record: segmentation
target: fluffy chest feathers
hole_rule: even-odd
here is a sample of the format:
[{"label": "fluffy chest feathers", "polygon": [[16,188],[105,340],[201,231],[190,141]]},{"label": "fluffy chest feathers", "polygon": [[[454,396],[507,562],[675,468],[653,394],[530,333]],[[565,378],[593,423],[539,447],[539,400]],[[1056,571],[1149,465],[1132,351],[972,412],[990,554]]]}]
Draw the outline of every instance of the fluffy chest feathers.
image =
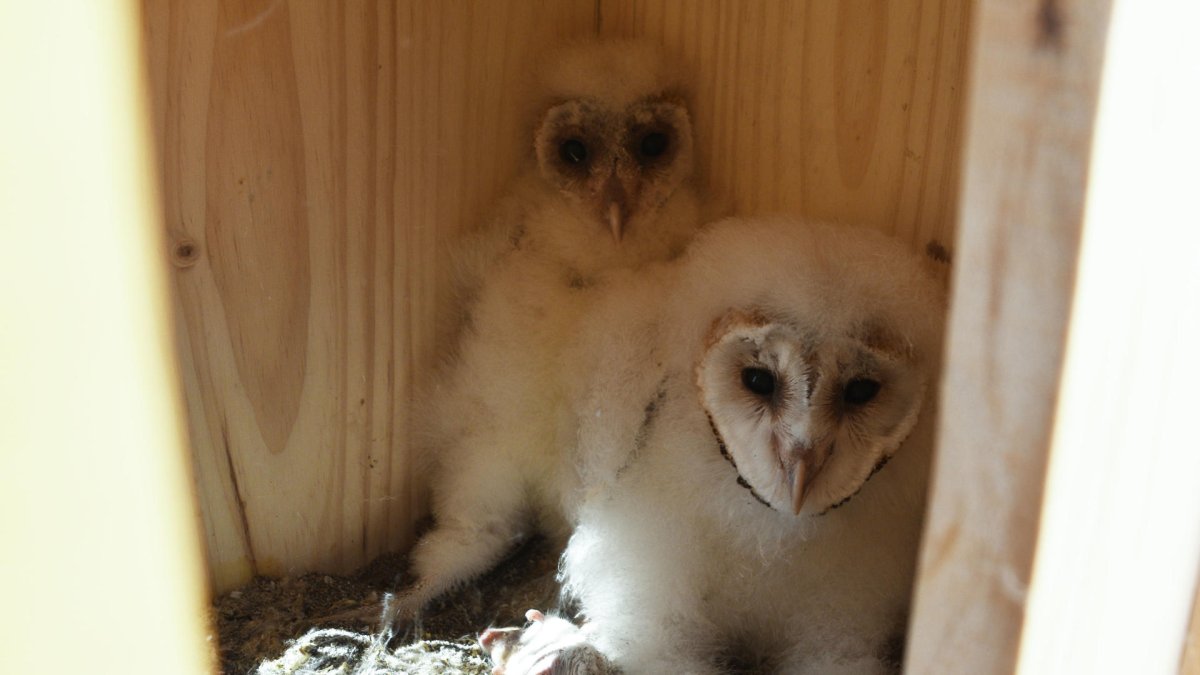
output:
[{"label": "fluffy chest feathers", "polygon": [[901,454],[878,471],[846,502],[823,513],[800,516],[762,503],[740,477],[738,468],[722,454],[718,438],[702,409],[695,405],[694,389],[665,399],[638,453],[620,475],[615,489],[623,496],[606,501],[644,502],[663,516],[664,528],[690,529],[697,542],[695,558],[700,568],[711,568],[710,582],[732,573],[774,579],[768,586],[783,579],[827,583],[841,575],[868,578],[893,576],[873,569],[872,560],[894,566],[896,556],[914,555],[923,512],[933,414],[924,414]]},{"label": "fluffy chest feathers", "polygon": [[[488,428],[510,428],[522,441],[505,434],[503,445],[495,450],[519,456],[522,452],[541,458],[554,449],[549,440],[561,405],[564,382],[562,357],[595,290],[579,283],[574,274],[564,266],[519,249],[499,260],[471,308],[451,384],[451,405],[467,399],[471,408],[451,415],[440,413],[439,417],[468,432]],[[533,435],[540,441],[534,445],[526,444]]]}]

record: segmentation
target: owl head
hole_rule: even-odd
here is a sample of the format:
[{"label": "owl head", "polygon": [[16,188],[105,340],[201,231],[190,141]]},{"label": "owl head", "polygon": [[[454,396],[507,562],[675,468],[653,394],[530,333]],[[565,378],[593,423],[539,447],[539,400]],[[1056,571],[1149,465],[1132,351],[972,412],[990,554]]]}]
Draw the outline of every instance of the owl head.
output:
[{"label": "owl head", "polygon": [[940,353],[944,300],[940,286],[919,259],[898,242],[870,230],[781,221],[716,227],[694,245],[690,262],[691,283],[709,288],[692,327],[705,336],[694,352],[695,389],[720,447],[740,483],[763,503],[779,511],[799,515],[821,514],[849,500],[898,452],[931,399]]},{"label": "owl head", "polygon": [[679,69],[651,44],[626,41],[593,41],[570,46],[549,60],[550,66],[542,73],[538,115],[533,142],[539,175],[587,214],[586,221],[609,231],[617,244],[630,229],[652,226],[656,212],[691,175],[693,170],[692,128]]}]

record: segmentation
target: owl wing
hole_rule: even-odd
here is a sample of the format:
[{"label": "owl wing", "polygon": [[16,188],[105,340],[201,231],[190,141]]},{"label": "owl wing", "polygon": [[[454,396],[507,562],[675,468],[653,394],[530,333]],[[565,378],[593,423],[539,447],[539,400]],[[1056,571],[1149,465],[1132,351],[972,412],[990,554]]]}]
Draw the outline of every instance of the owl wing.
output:
[{"label": "owl wing", "polygon": [[571,360],[576,368],[576,387],[568,401],[572,414],[573,438],[567,439],[571,457],[586,492],[594,491],[613,481],[621,470],[632,461],[643,440],[648,425],[662,401],[667,368],[663,354],[661,309],[666,298],[665,286],[668,281],[664,266],[654,266],[640,271],[610,275],[606,283],[606,293],[583,323],[579,339],[573,347]]},{"label": "owl wing", "polygon": [[436,280],[438,314],[437,319],[437,345],[455,345],[470,313],[471,307],[495,267],[506,254],[516,249],[529,213],[527,179],[518,179],[513,190],[497,204],[485,222],[481,225],[447,241],[439,249],[438,276]]}]

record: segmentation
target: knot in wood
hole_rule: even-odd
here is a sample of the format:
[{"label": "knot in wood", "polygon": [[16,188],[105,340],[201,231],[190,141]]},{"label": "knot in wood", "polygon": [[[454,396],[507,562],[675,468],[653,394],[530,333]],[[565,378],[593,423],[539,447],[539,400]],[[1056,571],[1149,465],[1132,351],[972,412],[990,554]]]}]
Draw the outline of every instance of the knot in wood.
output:
[{"label": "knot in wood", "polygon": [[180,268],[186,268],[195,265],[199,260],[200,254],[199,247],[194,241],[189,238],[180,238],[172,245],[170,257],[173,265]]}]

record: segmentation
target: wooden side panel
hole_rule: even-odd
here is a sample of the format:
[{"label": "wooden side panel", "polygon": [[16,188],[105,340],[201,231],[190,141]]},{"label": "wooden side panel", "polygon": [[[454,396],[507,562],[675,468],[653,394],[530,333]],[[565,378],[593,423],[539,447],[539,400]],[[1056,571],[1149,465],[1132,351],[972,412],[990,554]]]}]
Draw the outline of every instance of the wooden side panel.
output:
[{"label": "wooden side panel", "polygon": [[302,2],[227,0],[209,3],[143,0],[170,255],[174,268],[188,406],[211,573],[217,590],[238,585],[254,573],[280,574],[303,570],[348,571],[385,550],[409,544],[420,499],[407,447],[409,391],[431,364],[436,249],[447,236],[483,215],[521,156],[519,106],[510,95],[535,52],[569,35],[594,32],[594,2]]},{"label": "wooden side panel", "polygon": [[78,1],[50,3],[0,2],[0,464],[0,630],[4,673],[118,672],[199,675],[212,672],[214,646],[205,640],[206,603],[199,534],[191,499],[182,405],[169,319],[168,280],[153,169],[145,84],[141,75],[137,1]]},{"label": "wooden side panel", "polygon": [[967,120],[963,193],[942,399],[939,447],[907,659],[909,672],[1011,673],[1016,665],[1031,573],[1072,300],[1109,5],[1071,0],[984,0],[978,4]]},{"label": "wooden side panel", "polygon": [[1162,0],[1114,0],[1107,35],[1079,261],[1034,567],[1018,665],[1021,673],[1099,672],[1171,674],[1179,671],[1200,563],[1200,454],[1196,440],[1196,383],[1200,372],[1200,212],[1195,204],[1200,150],[1200,48],[1192,29],[1200,20],[1200,5]]},{"label": "wooden side panel", "polygon": [[1182,655],[1180,671],[1181,675],[1200,675],[1200,592],[1193,598],[1191,615],[1187,638]]},{"label": "wooden side panel", "polygon": [[599,0],[602,35],[643,36],[658,40],[680,56],[696,82],[695,124],[698,150],[711,190],[726,197],[737,213],[787,213],[875,226],[908,239],[921,250],[932,242],[947,249],[952,246],[956,214],[961,103],[970,11],[967,0],[905,0],[900,2],[771,0],[748,2],[676,2],[672,0]]}]

